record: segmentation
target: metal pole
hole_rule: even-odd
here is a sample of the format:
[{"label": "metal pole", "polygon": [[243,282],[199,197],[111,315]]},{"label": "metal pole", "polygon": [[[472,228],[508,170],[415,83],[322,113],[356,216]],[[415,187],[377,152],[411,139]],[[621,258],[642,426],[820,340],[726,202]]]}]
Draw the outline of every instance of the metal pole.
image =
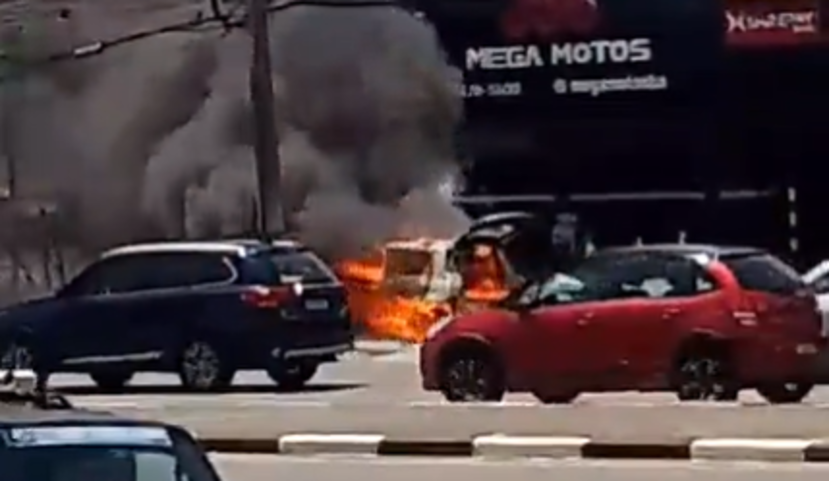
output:
[{"label": "metal pole", "polygon": [[17,80],[15,77],[16,72],[14,66],[8,61],[8,66],[3,69],[3,73],[6,77],[0,85],[2,97],[2,117],[0,120],[0,143],[2,143],[2,155],[6,163],[5,167],[6,181],[4,196],[8,198],[14,198],[16,189],[16,162],[14,150],[13,113],[15,100],[14,84]]},{"label": "metal pole", "polygon": [[[250,98],[252,107],[257,184],[257,204],[258,220],[257,227],[260,235],[264,236],[283,229],[282,209],[279,201],[280,189],[280,166],[278,154],[278,142],[274,114],[274,95],[272,82],[268,27],[267,0],[249,0],[248,22],[253,43],[253,49],[249,77]],[[270,208],[275,208],[277,212],[272,212]]]},{"label": "metal pole", "polygon": [[14,138],[13,111],[15,108],[17,92],[14,92],[16,79],[6,80],[3,86],[3,97],[2,136],[3,152],[6,162],[6,196],[10,199],[16,198],[16,182],[17,172]]},{"label": "metal pole", "polygon": [[[14,111],[17,107],[16,96],[16,82],[18,82],[19,67],[16,63],[18,54],[17,35],[13,34],[9,37],[3,39],[2,52],[2,61],[3,65],[2,74],[5,78],[0,83],[2,107],[0,122],[0,151],[6,163],[6,182],[4,196],[4,200],[13,200],[16,196],[16,160],[14,140]],[[22,267],[16,239],[11,239],[8,245],[8,251],[11,268],[11,285],[16,297],[20,284],[20,271]],[[18,231],[19,225],[12,228]]]}]

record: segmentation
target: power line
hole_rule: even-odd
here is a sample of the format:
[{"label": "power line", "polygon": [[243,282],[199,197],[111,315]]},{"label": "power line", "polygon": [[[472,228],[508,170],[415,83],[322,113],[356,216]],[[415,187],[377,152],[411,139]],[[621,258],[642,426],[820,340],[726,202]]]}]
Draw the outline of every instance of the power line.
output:
[{"label": "power line", "polygon": [[[112,39],[93,42],[67,50],[33,58],[17,58],[0,49],[0,61],[5,60],[17,63],[31,69],[47,66],[53,63],[80,59],[97,55],[113,48],[163,34],[186,31],[207,31],[216,29],[231,30],[245,27],[249,21],[247,12],[239,13],[239,6],[224,12],[220,6],[221,0],[210,0],[210,15],[206,17],[202,11],[189,21],[174,23],[151,29],[143,30],[123,35]],[[385,7],[402,8],[400,4],[393,0],[368,0],[352,1],[318,0],[291,0],[280,4],[268,6],[265,12],[269,14],[301,6],[345,9],[356,8]],[[7,76],[0,76],[0,80],[4,80]]]},{"label": "power line", "polygon": [[[269,225],[269,205],[277,204],[281,210],[280,193],[280,181],[281,169],[279,163],[277,133],[274,118],[274,94],[272,85],[268,31],[268,18],[270,14],[301,6],[332,8],[342,8],[401,7],[393,0],[361,0],[357,1],[313,0],[291,0],[275,5],[267,5],[267,0],[250,0],[247,12],[239,13],[241,1],[234,8],[226,12],[222,10],[220,0],[210,0],[211,15],[206,17],[201,12],[191,20],[127,34],[113,39],[94,42],[68,50],[33,59],[29,58],[14,59],[4,52],[0,52],[0,60],[7,59],[17,68],[12,69],[16,75],[25,74],[33,68],[42,67],[58,62],[79,59],[101,54],[110,49],[166,33],[214,29],[219,28],[229,33],[232,29],[248,27],[253,40],[253,48],[249,84],[255,135],[254,149],[256,162],[258,231],[261,236],[269,236],[274,229],[283,230],[285,218],[280,214],[278,226]],[[0,81],[8,79],[12,75],[0,76]]]}]

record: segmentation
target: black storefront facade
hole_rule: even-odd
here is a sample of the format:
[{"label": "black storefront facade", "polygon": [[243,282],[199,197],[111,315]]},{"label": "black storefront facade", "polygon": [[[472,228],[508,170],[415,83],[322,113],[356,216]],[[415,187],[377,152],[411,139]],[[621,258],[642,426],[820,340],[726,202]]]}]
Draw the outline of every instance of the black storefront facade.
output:
[{"label": "black storefront facade", "polygon": [[821,162],[825,132],[820,114],[829,111],[829,97],[820,93],[829,83],[828,47],[821,47],[818,6],[788,4],[785,11],[756,3],[726,6],[712,0],[596,0],[545,0],[479,1],[445,0],[438,5],[422,4],[423,13],[434,23],[453,62],[464,70],[467,121],[460,140],[468,158],[466,204],[472,212],[495,208],[531,209],[550,214],[573,211],[590,230],[598,245],[679,240],[763,245],[805,264],[829,254],[829,233],[823,234],[823,205],[829,205],[829,195],[823,192]]}]

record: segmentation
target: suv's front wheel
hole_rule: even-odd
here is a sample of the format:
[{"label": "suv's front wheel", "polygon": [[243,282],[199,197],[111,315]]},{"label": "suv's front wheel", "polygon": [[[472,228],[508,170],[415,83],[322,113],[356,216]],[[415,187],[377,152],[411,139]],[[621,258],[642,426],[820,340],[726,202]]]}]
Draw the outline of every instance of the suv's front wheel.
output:
[{"label": "suv's front wheel", "polygon": [[178,373],[182,384],[188,390],[205,392],[223,390],[229,387],[235,374],[235,370],[228,362],[221,353],[212,343],[202,340],[194,340],[185,345],[179,357]]},{"label": "suv's front wheel", "polygon": [[757,387],[757,392],[771,404],[778,404],[799,403],[810,393],[814,386],[812,383],[794,382],[789,383],[771,384],[761,385]]},{"label": "suv's front wheel", "polygon": [[272,380],[282,389],[289,390],[299,390],[316,374],[319,364],[313,361],[295,362],[286,362],[271,366],[267,368],[267,373]]}]

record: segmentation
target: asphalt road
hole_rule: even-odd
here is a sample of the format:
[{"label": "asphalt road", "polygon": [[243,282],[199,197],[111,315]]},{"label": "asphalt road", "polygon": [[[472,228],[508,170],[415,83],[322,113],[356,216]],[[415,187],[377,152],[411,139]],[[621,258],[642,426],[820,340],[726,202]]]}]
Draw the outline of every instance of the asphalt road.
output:
[{"label": "asphalt road", "polygon": [[245,456],[217,455],[212,458],[226,481],[269,481],[280,479],[295,481],[333,481],[350,480],[373,481],[421,481],[427,479],[444,479],[456,481],[502,481],[506,479],[525,481],[545,481],[552,479],[575,481],[696,481],[703,479],[710,481],[823,481],[829,474],[829,466],[794,464],[668,462],[632,462],[544,461],[504,462],[469,460],[424,459],[403,458],[399,459],[371,458],[293,458],[269,456]]},{"label": "asphalt road", "polygon": [[262,373],[244,373],[239,376],[236,391],[225,394],[198,395],[179,392],[175,376],[142,375],[127,395],[106,395],[97,393],[86,377],[59,377],[53,384],[71,393],[78,404],[133,416],[164,420],[181,424],[202,436],[221,437],[272,438],[297,432],[379,434],[398,439],[430,440],[441,439],[464,440],[479,435],[498,433],[517,435],[580,435],[604,441],[682,442],[701,437],[800,437],[829,438],[829,388],[819,388],[806,404],[790,406],[767,406],[753,393],[745,393],[741,403],[678,403],[673,395],[629,393],[584,396],[571,406],[541,406],[528,396],[513,396],[504,404],[470,406],[446,405],[437,394],[423,393],[419,388],[413,352],[406,352],[380,358],[362,357],[326,367],[305,392],[274,392],[274,385]]},{"label": "asphalt road", "polygon": [[[106,395],[97,391],[87,376],[75,375],[59,375],[52,378],[52,385],[73,395],[73,399],[84,405],[103,408],[133,407],[151,409],[186,406],[195,408],[216,409],[231,407],[305,407],[334,405],[339,406],[418,406],[442,404],[442,397],[438,394],[421,391],[416,363],[417,351],[410,348],[397,353],[381,356],[358,356],[339,363],[325,365],[305,390],[298,392],[278,392],[269,378],[262,372],[244,372],[237,375],[234,389],[228,394],[201,395],[182,392],[177,377],[173,375],[147,374],[137,376],[124,395]],[[667,406],[677,404],[675,396],[669,393],[647,393],[630,392],[626,393],[582,395],[575,403],[580,406]],[[807,401],[808,405],[829,407],[829,386],[816,389]],[[532,396],[525,394],[508,395],[505,404],[521,406],[538,404]],[[745,391],[740,403],[749,405],[764,404],[756,393]]]}]

